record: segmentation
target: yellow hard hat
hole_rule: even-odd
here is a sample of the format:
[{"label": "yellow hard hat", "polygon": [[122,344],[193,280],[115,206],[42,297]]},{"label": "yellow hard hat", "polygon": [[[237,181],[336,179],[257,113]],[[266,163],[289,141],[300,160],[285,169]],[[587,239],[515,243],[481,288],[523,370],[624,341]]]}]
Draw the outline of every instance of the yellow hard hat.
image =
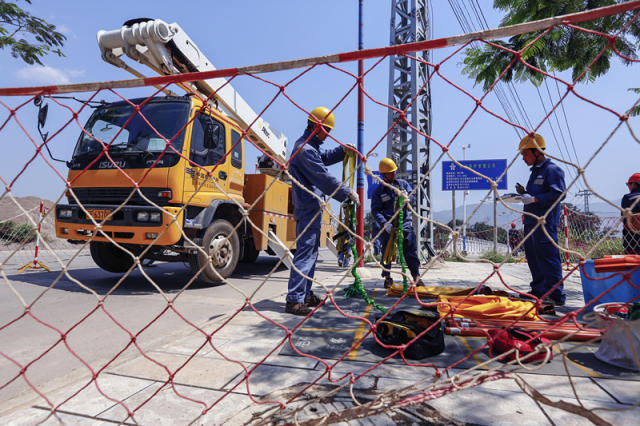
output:
[{"label": "yellow hard hat", "polygon": [[390,158],[384,158],[380,161],[379,166],[379,172],[382,173],[388,173],[393,172],[397,170],[397,166],[394,161]]},{"label": "yellow hard hat", "polygon": [[314,123],[321,123],[324,127],[334,130],[335,120],[334,116],[327,107],[320,106],[313,109],[308,117],[308,120]]},{"label": "yellow hard hat", "polygon": [[519,151],[522,151],[526,149],[537,149],[535,148],[545,149],[546,146],[544,138],[540,135],[536,133],[533,136],[529,135],[525,136],[519,143]]}]

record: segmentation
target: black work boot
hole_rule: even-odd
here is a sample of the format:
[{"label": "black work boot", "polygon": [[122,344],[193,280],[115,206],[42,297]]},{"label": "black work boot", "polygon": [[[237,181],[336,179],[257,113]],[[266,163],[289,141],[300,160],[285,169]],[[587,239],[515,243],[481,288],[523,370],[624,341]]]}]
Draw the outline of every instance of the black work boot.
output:
[{"label": "black work boot", "polygon": [[386,276],[384,282],[384,287],[385,289],[390,287],[393,286],[394,283],[392,278],[390,276]]},{"label": "black work boot", "polygon": [[304,301],[305,305],[306,305],[313,308],[321,304],[323,300],[312,292],[310,292],[310,294],[306,296]]},{"label": "black work boot", "polygon": [[286,302],[285,308],[285,312],[288,313],[295,315],[304,316],[308,315],[312,310],[310,307],[303,303],[298,303]]}]

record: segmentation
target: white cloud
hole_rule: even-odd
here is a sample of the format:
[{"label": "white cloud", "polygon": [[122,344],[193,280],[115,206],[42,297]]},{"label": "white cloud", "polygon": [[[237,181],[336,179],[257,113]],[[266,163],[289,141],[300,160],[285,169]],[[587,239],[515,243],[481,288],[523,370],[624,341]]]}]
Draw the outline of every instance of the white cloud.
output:
[{"label": "white cloud", "polygon": [[67,26],[64,24],[59,24],[61,25],[56,25],[56,30],[70,38],[77,39],[77,35]]},{"label": "white cloud", "polygon": [[16,74],[19,79],[27,82],[31,85],[44,84],[42,85],[61,84],[68,84],[72,82],[72,80],[84,74],[84,70],[77,70],[59,69],[49,66],[43,66],[35,65],[19,69]]}]

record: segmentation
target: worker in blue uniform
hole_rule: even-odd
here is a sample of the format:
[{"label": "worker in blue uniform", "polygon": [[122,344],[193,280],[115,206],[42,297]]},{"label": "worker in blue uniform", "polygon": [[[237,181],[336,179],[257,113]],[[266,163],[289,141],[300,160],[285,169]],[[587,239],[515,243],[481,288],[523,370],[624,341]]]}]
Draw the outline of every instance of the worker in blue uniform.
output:
[{"label": "worker in blue uniform", "polygon": [[[384,253],[393,229],[394,223],[398,219],[392,219],[395,213],[398,197],[395,190],[383,184],[379,184],[374,190],[371,199],[371,210],[377,230],[382,228],[383,232],[380,237],[380,246],[382,253],[382,260],[384,283],[384,287],[387,288],[394,284],[388,269],[392,266],[384,261]],[[405,203],[403,210],[403,222],[402,226],[403,236],[403,252],[406,263],[413,278],[413,283],[418,286],[424,285],[420,278],[416,236],[413,227],[412,218]],[[379,164],[379,170],[384,182],[401,191],[407,196],[412,192],[410,184],[405,180],[396,178],[397,166],[391,158],[383,158]],[[409,201],[413,203],[413,198]]]},{"label": "worker in blue uniform", "polygon": [[344,159],[346,147],[341,146],[328,150],[319,149],[329,132],[334,129],[335,121],[333,113],[326,107],[316,107],[308,117],[306,130],[293,146],[289,168],[289,172],[295,181],[292,185],[292,195],[297,242],[288,284],[288,293],[286,299],[285,312],[297,315],[306,315],[311,312],[313,307],[318,306],[322,300],[312,292],[311,288],[314,275],[321,235],[322,210],[319,198],[328,195],[341,202],[350,200],[358,206],[360,201],[356,193],[329,174],[327,167]]},{"label": "worker in blue uniform", "polygon": [[[560,213],[561,207],[559,202],[553,206],[558,201],[563,199],[566,187],[563,170],[544,155],[546,144],[543,137],[538,134],[527,135],[520,141],[519,148],[523,161],[530,167],[531,173],[526,188],[517,182],[516,191],[521,195],[524,206],[524,212],[532,214],[539,217],[546,216],[544,225],[538,226],[532,234],[528,235],[537,224],[537,218],[524,214],[524,248],[526,257],[532,277],[531,285],[531,294],[538,298],[549,292],[556,284],[560,283],[547,297],[556,305],[564,305],[566,297],[563,287],[562,278],[562,268],[559,250],[556,246],[558,240],[557,231],[560,224]],[[543,231],[542,226],[550,238]]]},{"label": "worker in blue uniform", "polygon": [[632,215],[624,220],[623,231],[623,248],[625,254],[633,254],[640,255],[640,173],[635,173],[627,180],[627,185],[629,192],[622,197],[621,204],[622,209],[631,209]]}]

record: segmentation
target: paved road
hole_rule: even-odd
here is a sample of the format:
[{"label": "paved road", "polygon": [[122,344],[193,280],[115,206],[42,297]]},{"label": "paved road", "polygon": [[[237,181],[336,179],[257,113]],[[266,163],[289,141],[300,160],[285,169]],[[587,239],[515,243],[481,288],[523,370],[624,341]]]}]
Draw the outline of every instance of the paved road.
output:
[{"label": "paved road", "polygon": [[[272,258],[262,258],[256,263],[243,266],[226,286],[193,285],[176,299],[175,309],[212,336],[211,341],[171,311],[152,321],[167,305],[163,296],[174,297],[188,280],[188,272],[179,265],[160,265],[147,271],[163,292],[153,287],[138,271],[120,284],[106,300],[105,309],[119,323],[99,310],[68,333],[67,344],[96,370],[105,367],[95,381],[61,343],[41,358],[26,374],[58,409],[56,419],[49,417],[49,404],[31,392],[18,401],[14,394],[29,387],[21,379],[0,390],[0,422],[18,425],[70,423],[75,424],[116,423],[135,424],[247,424],[260,412],[293,420],[290,409],[301,408],[297,420],[317,421],[321,415],[350,411],[357,419],[353,397],[364,403],[405,392],[429,391],[435,368],[442,372],[438,397],[404,409],[398,407],[355,422],[362,424],[435,423],[512,424],[584,424],[585,418],[540,402],[524,394],[512,375],[446,395],[450,377],[466,378],[483,372],[486,351],[469,356],[485,339],[446,336],[446,351],[421,365],[406,365],[397,357],[389,359],[369,336],[354,352],[349,349],[367,327],[358,317],[374,318],[378,314],[359,299],[346,299],[339,289],[352,282],[345,270],[336,270],[334,261],[321,262],[315,275],[334,295],[335,304],[325,304],[307,321],[282,312],[288,270],[278,270],[254,298],[257,312],[247,308],[229,320],[228,314],[243,305],[246,296],[260,286],[267,271],[275,264]],[[518,369],[519,377],[551,401],[598,409],[597,414],[613,424],[633,424],[640,412],[637,405],[640,383],[637,374],[597,363],[592,353],[598,345],[554,344],[555,360],[537,370]],[[34,303],[34,316],[67,331],[95,307],[100,298],[118,282],[116,277],[93,268],[89,257],[84,256],[74,261],[68,275],[90,286],[85,290],[66,277]],[[60,336],[31,319],[24,319],[0,330],[0,351],[18,359],[35,359]],[[423,277],[432,285],[470,286],[483,282],[496,289],[504,286],[490,264],[449,262],[436,265]],[[10,271],[15,265],[2,270],[8,275],[1,290],[0,322],[21,315],[21,304],[7,288],[12,284],[29,303],[54,282],[55,274],[36,273],[20,277]],[[500,270],[501,278],[514,289],[527,290],[529,277],[527,265],[505,264]],[[557,311],[561,316],[583,305],[579,276],[573,275],[567,279],[568,303]],[[379,277],[362,280],[368,294],[385,307],[393,305],[395,298],[384,295]],[[110,365],[105,364],[131,341],[120,326],[136,332],[149,323],[137,340],[145,355],[132,346]],[[0,372],[5,379],[7,366],[15,376],[17,369],[5,358],[0,360]],[[276,404],[255,404],[258,399],[290,404],[281,412]],[[352,386],[333,393],[337,385],[349,385],[350,374],[359,377]],[[407,308],[416,309],[415,301],[405,300]],[[509,366],[489,365],[508,373]],[[303,397],[291,403],[290,399],[302,392]],[[336,362],[346,352],[354,354]],[[569,352],[564,359],[560,350]],[[294,352],[294,347],[308,356]],[[292,331],[291,341],[285,338]]]},{"label": "paved road", "polygon": [[[88,253],[84,251],[70,263],[67,274],[61,274],[60,267],[52,256],[44,254],[42,261],[52,267],[52,272],[32,272],[17,274],[18,265],[25,262],[22,255],[8,261],[3,268],[4,275],[0,290],[0,351],[0,401],[9,406],[9,399],[23,399],[36,396],[30,385],[19,377],[12,381],[21,370],[16,364],[26,365],[39,357],[38,361],[28,367],[26,376],[34,387],[44,392],[89,374],[88,365],[96,371],[117,356],[119,362],[126,358],[141,355],[131,343],[131,334],[137,335],[136,342],[144,351],[160,345],[192,328],[189,323],[198,326],[217,317],[239,309],[250,294],[261,288],[252,299],[256,301],[279,296],[285,290],[289,271],[281,266],[263,286],[264,277],[276,266],[276,257],[263,256],[251,264],[240,264],[229,285],[192,283],[183,291],[191,277],[188,268],[181,263],[159,263],[144,269],[148,277],[138,270],[119,283],[120,275],[103,271],[95,265]],[[57,253],[66,261],[76,252],[70,250]],[[168,301],[175,298],[174,310],[168,309]],[[66,341],[61,340],[61,332],[66,335]],[[7,257],[0,254],[0,262]],[[25,304],[30,307],[27,314]],[[123,354],[117,355],[128,346]]]}]

